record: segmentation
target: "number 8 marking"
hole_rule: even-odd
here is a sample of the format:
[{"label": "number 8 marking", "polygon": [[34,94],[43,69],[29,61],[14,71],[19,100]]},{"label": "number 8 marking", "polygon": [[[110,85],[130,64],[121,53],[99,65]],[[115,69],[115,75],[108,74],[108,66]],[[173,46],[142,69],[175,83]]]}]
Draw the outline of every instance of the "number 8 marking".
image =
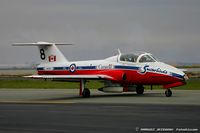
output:
[{"label": "number 8 marking", "polygon": [[40,57],[42,60],[46,60],[44,59],[46,58],[44,49],[40,49]]}]

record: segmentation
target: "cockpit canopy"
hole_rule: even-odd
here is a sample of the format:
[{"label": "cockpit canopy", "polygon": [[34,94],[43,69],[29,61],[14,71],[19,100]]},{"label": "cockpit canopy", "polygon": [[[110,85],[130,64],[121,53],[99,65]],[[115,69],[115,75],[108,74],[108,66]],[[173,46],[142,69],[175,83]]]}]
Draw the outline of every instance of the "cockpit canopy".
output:
[{"label": "cockpit canopy", "polygon": [[148,53],[133,53],[135,54],[131,53],[129,54],[121,54],[119,58],[121,58],[118,60],[125,62],[130,62],[134,63],[139,62],[139,63],[150,62],[156,62],[157,61],[153,56],[152,54]]}]

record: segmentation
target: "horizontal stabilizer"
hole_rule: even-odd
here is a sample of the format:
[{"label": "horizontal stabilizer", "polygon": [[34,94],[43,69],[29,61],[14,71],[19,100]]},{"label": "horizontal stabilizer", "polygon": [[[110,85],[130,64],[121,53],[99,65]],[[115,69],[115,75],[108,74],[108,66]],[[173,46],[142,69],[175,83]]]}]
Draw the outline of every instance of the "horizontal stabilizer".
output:
[{"label": "horizontal stabilizer", "polygon": [[56,43],[42,42],[37,42],[35,43],[15,43],[11,45],[14,46],[46,46],[59,45],[72,45],[74,44],[60,43]]},{"label": "horizontal stabilizer", "polygon": [[58,43],[42,42],[37,42],[35,43],[14,43],[13,46],[37,46],[39,51],[39,56],[41,60],[41,63],[61,63],[68,62],[68,61],[64,56],[60,50],[58,49],[56,45],[71,45],[73,44]]}]

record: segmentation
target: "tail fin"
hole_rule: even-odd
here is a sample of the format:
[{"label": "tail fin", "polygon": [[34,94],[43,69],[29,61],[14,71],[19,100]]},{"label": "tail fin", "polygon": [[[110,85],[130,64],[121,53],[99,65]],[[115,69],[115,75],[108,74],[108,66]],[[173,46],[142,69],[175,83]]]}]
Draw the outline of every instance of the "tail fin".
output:
[{"label": "tail fin", "polygon": [[14,43],[13,46],[38,46],[39,50],[40,58],[42,63],[46,63],[53,62],[57,63],[62,62],[68,62],[68,61],[57,47],[56,45],[73,45],[71,44],[56,43],[42,42],[38,42],[36,43]]}]

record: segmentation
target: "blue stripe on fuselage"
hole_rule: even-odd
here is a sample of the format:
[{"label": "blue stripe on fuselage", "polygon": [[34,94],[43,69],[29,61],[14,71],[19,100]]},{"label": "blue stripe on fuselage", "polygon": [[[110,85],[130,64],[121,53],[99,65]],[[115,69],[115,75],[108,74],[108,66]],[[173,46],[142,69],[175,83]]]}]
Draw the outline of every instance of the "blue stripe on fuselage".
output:
[{"label": "blue stripe on fuselage", "polygon": [[116,69],[125,69],[138,70],[139,68],[140,67],[132,66],[125,66],[117,65],[113,67]]},{"label": "blue stripe on fuselage", "polygon": [[[128,66],[116,65],[115,64],[114,69],[125,69],[138,70],[139,68],[140,67],[132,66]],[[97,66],[77,66],[76,69],[79,70],[92,70],[97,69]],[[53,70],[67,70],[70,68],[68,67],[53,67]],[[45,68],[43,67],[38,67],[37,70],[45,70]]]},{"label": "blue stripe on fuselage", "polygon": [[44,70],[44,67],[38,67],[37,70]]},{"label": "blue stripe on fuselage", "polygon": [[184,76],[181,75],[176,73],[171,72],[171,76],[176,77],[182,79],[184,79]]},{"label": "blue stripe on fuselage", "polygon": [[64,67],[54,67],[53,70],[64,70],[66,68]]},{"label": "blue stripe on fuselage", "polygon": [[96,69],[96,66],[77,66],[78,71],[79,70],[84,69]]}]

